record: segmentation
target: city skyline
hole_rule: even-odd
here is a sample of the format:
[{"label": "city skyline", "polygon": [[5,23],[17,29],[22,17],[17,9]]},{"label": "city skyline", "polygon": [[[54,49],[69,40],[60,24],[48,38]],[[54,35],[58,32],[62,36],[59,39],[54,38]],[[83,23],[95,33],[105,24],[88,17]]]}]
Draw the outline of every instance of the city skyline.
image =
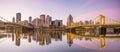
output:
[{"label": "city skyline", "polygon": [[50,15],[53,19],[53,20],[58,19],[59,19],[63,20],[63,24],[65,24],[66,26],[67,18],[69,15],[70,14],[72,15],[74,19],[73,18],[74,22],[82,20],[84,21],[85,20],[89,20],[99,15],[100,14],[102,14],[110,18],[112,18],[118,21],[120,20],[120,15],[119,17],[120,9],[119,3],[120,1],[118,0],[109,0],[109,2],[106,1],[108,0],[99,0],[101,1],[93,0],[68,0],[70,1],[66,0],[58,0],[60,1],[56,0],[33,0],[35,1],[31,0],[10,0],[12,1],[6,0],[1,0],[0,2],[1,10],[0,8],[1,13],[0,11],[0,16],[5,18],[6,19],[10,21],[12,21],[13,16],[14,17],[16,18],[16,13],[20,12],[21,14],[22,21],[24,20],[28,20],[29,15],[30,16],[34,18],[33,19],[40,16],[42,14]]},{"label": "city skyline", "polygon": [[82,52],[120,52],[120,28],[120,0],[0,0],[0,51],[3,52]]}]

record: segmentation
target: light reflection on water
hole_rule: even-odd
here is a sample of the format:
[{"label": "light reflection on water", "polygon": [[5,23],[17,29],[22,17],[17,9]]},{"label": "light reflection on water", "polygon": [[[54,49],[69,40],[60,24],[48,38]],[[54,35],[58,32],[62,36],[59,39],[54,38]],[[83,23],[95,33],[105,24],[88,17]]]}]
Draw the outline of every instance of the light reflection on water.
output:
[{"label": "light reflection on water", "polygon": [[[25,32],[17,31],[16,29],[16,32],[12,31],[5,33],[4,31],[0,31],[0,51],[3,52],[89,52],[87,51],[92,52],[108,52],[108,51],[112,52],[110,51],[115,52],[119,52],[120,50],[119,51],[120,45],[119,45],[120,43],[120,38],[119,34],[111,34],[114,35],[118,35],[116,36],[99,36],[83,35],[72,33],[68,33],[61,31],[48,32],[46,31],[41,32],[37,31],[31,31]],[[88,32],[87,34],[89,34]],[[109,33],[108,35],[110,35]]]}]

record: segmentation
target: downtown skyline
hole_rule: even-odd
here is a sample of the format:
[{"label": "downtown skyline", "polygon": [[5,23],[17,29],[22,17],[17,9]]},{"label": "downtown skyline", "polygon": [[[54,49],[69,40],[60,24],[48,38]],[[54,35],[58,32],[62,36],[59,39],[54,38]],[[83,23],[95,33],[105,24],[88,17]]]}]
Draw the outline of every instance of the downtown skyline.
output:
[{"label": "downtown skyline", "polygon": [[63,24],[66,24],[67,18],[69,15],[70,13],[73,16],[74,20],[74,22],[82,20],[82,21],[87,20],[89,20],[93,18],[99,16],[97,15],[102,14],[110,18],[112,18],[118,21],[120,20],[120,15],[119,17],[120,9],[120,5],[119,7],[120,3],[119,5],[120,1],[118,0],[98,0],[100,1],[96,0],[0,0],[0,7],[1,5],[0,9],[1,7],[0,12],[0,16],[5,18],[6,19],[10,21],[12,21],[12,18],[17,16],[15,14],[19,12],[23,15],[21,15],[22,20],[27,20],[29,16],[33,16],[31,17],[35,18],[40,16],[40,14],[44,14],[49,15],[54,19],[52,20],[59,19],[63,20]]}]

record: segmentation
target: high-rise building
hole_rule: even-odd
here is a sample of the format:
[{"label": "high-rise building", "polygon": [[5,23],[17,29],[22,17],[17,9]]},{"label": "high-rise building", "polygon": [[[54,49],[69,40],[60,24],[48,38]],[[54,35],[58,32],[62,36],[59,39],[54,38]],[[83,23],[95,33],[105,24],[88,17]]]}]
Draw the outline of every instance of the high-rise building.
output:
[{"label": "high-rise building", "polygon": [[79,21],[79,25],[83,25],[83,22],[81,21]]},{"label": "high-rise building", "polygon": [[41,26],[41,19],[37,18],[33,19],[32,23],[35,28],[37,28]]},{"label": "high-rise building", "polygon": [[69,47],[71,47],[73,43],[73,39],[70,38],[71,36],[70,37],[68,33],[67,38],[67,43]]},{"label": "high-rise building", "polygon": [[15,17],[13,17],[12,22],[15,23]]},{"label": "high-rise building", "polygon": [[42,26],[45,25],[45,15],[43,13],[42,15],[40,15],[41,22],[42,24],[41,23]]},{"label": "high-rise building", "polygon": [[20,22],[21,20],[21,13],[16,13],[16,23]]},{"label": "high-rise building", "polygon": [[53,20],[51,24],[55,26],[56,27],[62,27],[63,25],[62,20],[55,20],[54,22]]},{"label": "high-rise building", "polygon": [[29,20],[30,25],[32,22],[32,17],[30,15]]},{"label": "high-rise building", "polygon": [[90,20],[89,22],[90,24],[94,24],[94,21]]},{"label": "high-rise building", "polygon": [[89,24],[89,21],[86,20],[84,23],[87,24]]},{"label": "high-rise building", "polygon": [[55,20],[55,23],[57,27],[62,27],[63,23],[62,24],[62,20]]},{"label": "high-rise building", "polygon": [[71,26],[71,23],[73,23],[73,18],[71,14],[70,14],[67,19],[67,26]]},{"label": "high-rise building", "polygon": [[52,17],[48,15],[47,16],[45,24],[46,22],[46,26],[50,27],[48,26],[51,25],[52,19]]}]

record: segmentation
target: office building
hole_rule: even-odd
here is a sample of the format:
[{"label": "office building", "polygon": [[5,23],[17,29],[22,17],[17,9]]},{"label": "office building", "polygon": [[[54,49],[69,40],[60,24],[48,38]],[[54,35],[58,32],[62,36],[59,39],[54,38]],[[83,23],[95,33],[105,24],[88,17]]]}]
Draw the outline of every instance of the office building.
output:
[{"label": "office building", "polygon": [[20,22],[21,20],[21,13],[16,13],[16,23]]},{"label": "office building", "polygon": [[67,19],[67,26],[71,26],[71,23],[73,23],[73,18],[71,14],[70,14]]},{"label": "office building", "polygon": [[45,21],[47,27],[49,27],[50,26],[52,21],[52,17],[48,15],[47,15],[46,19],[46,23]]},{"label": "office building", "polygon": [[54,20],[56,21],[52,21],[51,25],[54,25],[56,27],[62,27],[63,23],[62,24],[62,20]]},{"label": "office building", "polygon": [[30,15],[29,20],[30,25],[32,22],[32,17]]},{"label": "office building", "polygon": [[15,17],[13,17],[12,20],[13,23],[15,23]]},{"label": "office building", "polygon": [[40,16],[41,22],[42,24],[40,25],[44,26],[45,24],[45,15],[43,14],[41,15]]}]

